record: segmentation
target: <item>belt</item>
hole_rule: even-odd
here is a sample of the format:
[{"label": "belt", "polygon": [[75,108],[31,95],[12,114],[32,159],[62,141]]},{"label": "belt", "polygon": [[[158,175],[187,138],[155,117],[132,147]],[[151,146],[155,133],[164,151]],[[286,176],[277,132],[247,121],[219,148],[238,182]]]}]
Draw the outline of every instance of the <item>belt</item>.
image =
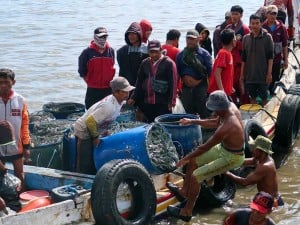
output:
[{"label": "belt", "polygon": [[241,149],[235,150],[230,149],[226,147],[225,147],[223,143],[221,143],[221,146],[227,151],[234,154],[240,155],[244,155],[244,145]]}]

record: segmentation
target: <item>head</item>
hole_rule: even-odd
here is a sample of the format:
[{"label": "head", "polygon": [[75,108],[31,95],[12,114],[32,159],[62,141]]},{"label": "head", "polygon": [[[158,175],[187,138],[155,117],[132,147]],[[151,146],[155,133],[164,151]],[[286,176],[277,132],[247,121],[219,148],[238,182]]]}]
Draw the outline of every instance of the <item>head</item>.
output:
[{"label": "head", "polygon": [[12,88],[16,81],[15,80],[15,73],[10,69],[5,68],[1,68],[0,71],[0,96],[9,96],[9,95],[11,92]]},{"label": "head", "polygon": [[[261,215],[263,217],[272,212],[272,208],[274,203],[274,199],[273,196],[265,192],[261,191],[254,196],[254,197],[250,204],[250,208],[254,211]],[[260,216],[258,215],[257,215],[258,217]]]},{"label": "head", "polygon": [[266,154],[269,155],[273,154],[272,147],[272,141],[268,138],[261,135],[258,135],[255,139],[254,141],[250,141],[249,144],[251,147],[252,145],[253,153],[254,158],[259,158],[262,154]]},{"label": "head", "polygon": [[232,47],[235,47],[236,45],[236,39],[234,30],[230,29],[224,29],[221,33],[220,35],[222,44],[223,46],[227,46],[232,45]]},{"label": "head", "polygon": [[188,32],[187,30],[186,39],[186,44],[187,48],[189,48],[193,49],[198,47],[199,43],[199,35],[198,31],[194,30],[189,30]]},{"label": "head", "polygon": [[143,19],[140,21],[140,25],[142,30],[142,40],[143,42],[147,42],[147,41],[149,38],[152,32],[152,28],[153,29],[151,24],[150,21],[146,20],[147,19]]},{"label": "head", "polygon": [[225,20],[226,24],[230,24],[231,22],[231,13],[232,12],[228,11],[225,13]]},{"label": "head", "polygon": [[243,8],[239,5],[236,5],[232,6],[230,11],[231,13],[231,19],[233,24],[234,24],[238,23],[241,19],[243,15]]},{"label": "head", "polygon": [[174,46],[178,48],[179,44],[179,39],[181,35],[180,31],[176,29],[172,29],[170,30],[169,30],[166,36],[166,40],[167,42],[172,44]]},{"label": "head", "polygon": [[96,45],[100,48],[105,48],[106,41],[108,36],[108,32],[107,32],[106,28],[102,27],[99,27],[94,30],[94,41]]},{"label": "head", "polygon": [[117,100],[120,104],[124,101],[128,99],[129,95],[129,92],[133,90],[135,87],[130,85],[127,79],[121,76],[119,76],[110,81],[110,86],[112,90],[113,95],[115,96]]},{"label": "head", "polygon": [[262,26],[261,17],[259,15],[253,14],[250,16],[249,23],[249,27],[254,34],[256,35],[260,33]]},{"label": "head", "polygon": [[210,94],[206,103],[207,108],[211,111],[213,111],[217,113],[219,112],[226,111],[230,108],[230,103],[227,96],[224,91],[218,90],[216,91],[215,91]]},{"label": "head", "polygon": [[268,7],[267,5],[266,11],[266,15],[268,22],[272,24],[273,23],[275,23],[278,12],[278,9],[276,5],[269,5]]},{"label": "head", "polygon": [[125,42],[129,45],[136,46],[140,46],[142,42],[142,30],[140,24],[138,22],[134,22],[130,24],[130,25],[125,33]]},{"label": "head", "polygon": [[148,53],[153,62],[155,62],[160,59],[160,58],[162,54],[161,43],[157,40],[152,40],[148,42]]},{"label": "head", "polygon": [[10,122],[9,122],[5,120],[0,120],[0,146],[2,146],[11,144],[15,144],[15,140],[14,136],[13,127]]}]

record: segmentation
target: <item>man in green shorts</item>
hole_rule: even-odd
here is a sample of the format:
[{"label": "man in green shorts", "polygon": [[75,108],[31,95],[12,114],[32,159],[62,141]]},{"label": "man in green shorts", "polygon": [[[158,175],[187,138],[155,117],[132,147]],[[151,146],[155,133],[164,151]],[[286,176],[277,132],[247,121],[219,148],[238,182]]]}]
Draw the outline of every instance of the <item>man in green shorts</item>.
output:
[{"label": "man in green shorts", "polygon": [[181,189],[180,188],[171,183],[167,183],[167,187],[177,196],[187,200],[185,206],[182,208],[171,206],[168,207],[168,213],[177,218],[187,221],[191,219],[194,206],[200,192],[201,182],[206,179],[208,179],[232,169],[239,167],[244,162],[244,130],[240,112],[234,104],[229,101],[224,91],[218,90],[210,94],[206,105],[209,110],[214,111],[215,117],[206,119],[188,119],[184,118],[180,122],[182,125],[197,124],[205,128],[216,128],[214,135],[209,138],[205,143],[197,147],[197,149],[186,156],[179,161],[176,166],[181,167],[187,164],[186,174],[184,178],[184,183]]}]

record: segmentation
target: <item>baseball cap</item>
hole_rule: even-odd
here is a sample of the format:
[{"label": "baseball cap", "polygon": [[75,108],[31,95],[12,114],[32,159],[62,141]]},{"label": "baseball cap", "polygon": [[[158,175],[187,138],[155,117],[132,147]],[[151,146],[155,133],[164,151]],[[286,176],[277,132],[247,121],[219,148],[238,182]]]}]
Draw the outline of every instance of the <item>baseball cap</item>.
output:
[{"label": "baseball cap", "polygon": [[135,87],[130,85],[130,84],[126,78],[120,76],[118,77],[117,77],[110,81],[110,87],[111,87],[113,92],[118,90],[127,91],[129,92],[130,91],[134,89],[135,89]]},{"label": "baseball cap", "polygon": [[94,34],[99,37],[108,36],[108,32],[107,32],[106,28],[102,27],[99,27],[94,30]]},{"label": "baseball cap", "polygon": [[15,142],[13,130],[11,123],[5,120],[0,120],[0,146],[12,144],[16,143]]},{"label": "baseball cap", "polygon": [[158,51],[161,50],[161,45],[160,41],[156,40],[152,40],[148,42],[148,50],[151,51],[149,50],[154,50]]},{"label": "baseball cap", "polygon": [[187,37],[194,38],[198,38],[199,36],[199,35],[198,31],[194,30],[188,30],[186,36]]},{"label": "baseball cap", "polygon": [[274,197],[269,194],[265,192],[261,191],[260,190],[254,197],[251,203],[250,204],[250,208],[253,209],[254,209],[263,214],[267,214],[271,212],[274,202]]},{"label": "baseball cap", "polygon": [[261,135],[258,135],[254,141],[249,141],[249,144],[254,146],[254,147],[263,151],[270,155],[271,154],[273,154],[273,151],[271,149],[272,143],[270,139]]},{"label": "baseball cap", "polygon": [[230,104],[229,100],[228,100],[227,96],[224,91],[218,90],[216,91],[215,91],[210,94],[206,103],[207,108],[212,111],[221,111],[226,110],[229,108]]},{"label": "baseball cap", "polygon": [[269,13],[274,13],[275,11],[276,15],[278,13],[278,9],[276,5],[269,5],[268,7],[267,5],[266,12]]}]

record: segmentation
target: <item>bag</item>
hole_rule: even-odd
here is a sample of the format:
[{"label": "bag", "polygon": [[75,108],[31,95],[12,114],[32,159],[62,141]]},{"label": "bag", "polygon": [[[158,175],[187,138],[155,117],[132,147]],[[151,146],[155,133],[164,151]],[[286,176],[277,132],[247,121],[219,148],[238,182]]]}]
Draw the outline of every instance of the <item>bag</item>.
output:
[{"label": "bag", "polygon": [[151,84],[154,91],[161,94],[165,94],[167,92],[168,88],[168,82],[163,80],[158,80],[152,79],[152,80]]},{"label": "bag", "polygon": [[19,190],[21,186],[21,182],[20,179],[19,179],[13,175],[8,173],[4,174],[1,174],[0,179],[0,195],[3,199],[8,207],[13,210],[15,211],[19,211],[21,209],[21,205],[19,201],[19,199],[18,190]]}]

